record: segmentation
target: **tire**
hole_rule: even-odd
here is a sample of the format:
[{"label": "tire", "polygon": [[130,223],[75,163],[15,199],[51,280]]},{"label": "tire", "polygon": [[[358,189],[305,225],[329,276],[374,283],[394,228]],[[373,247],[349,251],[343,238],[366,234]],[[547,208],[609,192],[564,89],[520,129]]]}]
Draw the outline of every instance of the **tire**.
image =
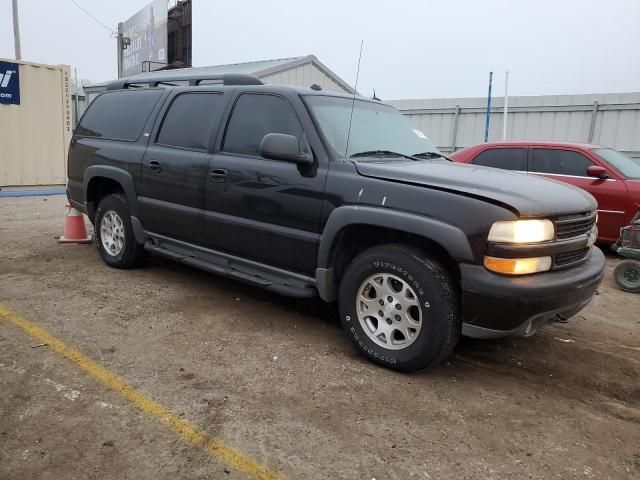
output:
[{"label": "tire", "polygon": [[106,196],[100,201],[96,211],[94,227],[96,247],[105,263],[112,267],[126,269],[141,265],[145,257],[144,247],[136,242],[131,222],[131,214],[123,194],[111,194]]},{"label": "tire", "polygon": [[339,309],[343,326],[347,334],[358,350],[371,361],[394,370],[408,372],[434,366],[450,354],[459,339],[461,331],[460,306],[458,287],[448,270],[438,261],[416,248],[398,244],[391,244],[372,248],[362,253],[349,264],[342,278],[339,289]]},{"label": "tire", "polygon": [[632,260],[623,260],[614,268],[614,277],[616,282],[622,290],[629,292],[640,292],[640,261]]}]

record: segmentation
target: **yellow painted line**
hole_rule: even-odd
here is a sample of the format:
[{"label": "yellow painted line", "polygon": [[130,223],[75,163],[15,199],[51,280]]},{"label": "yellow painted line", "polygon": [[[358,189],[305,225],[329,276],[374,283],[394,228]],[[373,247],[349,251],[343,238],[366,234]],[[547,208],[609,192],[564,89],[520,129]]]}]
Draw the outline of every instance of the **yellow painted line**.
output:
[{"label": "yellow painted line", "polygon": [[186,441],[203,450],[212,456],[225,462],[232,467],[247,474],[256,479],[263,480],[282,480],[283,477],[232,448],[228,446],[223,442],[210,436],[188,421],[173,414],[165,407],[146,396],[123,379],[50,334],[42,328],[0,304],[0,317],[20,328],[40,342],[47,344],[50,349],[70,360],[86,372],[109,388],[117,392],[141,410],[149,414],[174,431]]}]

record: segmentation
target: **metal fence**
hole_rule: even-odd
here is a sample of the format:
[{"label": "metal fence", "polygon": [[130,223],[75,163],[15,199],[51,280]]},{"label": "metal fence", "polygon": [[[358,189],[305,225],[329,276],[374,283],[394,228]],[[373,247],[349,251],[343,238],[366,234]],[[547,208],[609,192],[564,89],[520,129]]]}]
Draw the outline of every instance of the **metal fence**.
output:
[{"label": "metal fence", "polygon": [[[541,96],[509,97],[507,140],[546,140],[593,143],[614,148],[640,159],[640,93]],[[451,152],[483,141],[484,135],[486,108],[486,98],[456,98],[450,99],[398,100],[386,102],[395,106],[432,140],[435,145],[444,152]],[[503,110],[503,97],[493,98],[490,119],[489,141],[502,140]]]}]

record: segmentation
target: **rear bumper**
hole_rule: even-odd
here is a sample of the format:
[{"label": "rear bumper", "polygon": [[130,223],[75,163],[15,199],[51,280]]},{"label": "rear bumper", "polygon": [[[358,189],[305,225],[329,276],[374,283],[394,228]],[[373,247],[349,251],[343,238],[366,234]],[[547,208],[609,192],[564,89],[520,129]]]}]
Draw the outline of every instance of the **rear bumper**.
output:
[{"label": "rear bumper", "polygon": [[463,335],[478,338],[494,338],[504,336],[527,336],[533,334],[539,327],[556,320],[565,320],[574,315],[590,302],[603,278],[605,259],[604,254],[595,246],[583,264],[573,268],[519,277],[512,277],[495,274],[478,265],[461,265],[462,289]]},{"label": "rear bumper", "polygon": [[67,198],[71,206],[77,210],[84,214],[88,214],[86,206],[82,201],[82,190],[79,190],[76,182],[69,180],[67,184],[66,192]]}]

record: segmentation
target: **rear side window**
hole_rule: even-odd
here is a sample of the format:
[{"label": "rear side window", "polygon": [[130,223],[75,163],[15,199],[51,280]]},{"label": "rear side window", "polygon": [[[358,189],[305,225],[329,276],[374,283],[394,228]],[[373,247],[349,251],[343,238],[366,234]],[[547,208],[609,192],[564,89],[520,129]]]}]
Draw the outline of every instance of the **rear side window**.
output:
[{"label": "rear side window", "polygon": [[532,171],[543,173],[564,175],[577,176],[587,176],[586,172],[588,167],[594,165],[588,158],[578,152],[567,150],[545,149],[536,149],[533,150],[533,160]]},{"label": "rear side window", "polygon": [[229,122],[223,148],[225,152],[259,156],[259,146],[264,136],[270,133],[280,133],[292,135],[302,141],[303,130],[298,118],[289,102],[281,97],[271,95],[255,94],[244,94],[239,97]]},{"label": "rear side window", "polygon": [[472,162],[473,164],[510,170],[523,171],[527,171],[527,148],[495,148],[485,150],[475,157]]},{"label": "rear side window", "polygon": [[75,133],[80,136],[93,137],[117,140],[134,141],[139,137],[154,106],[162,94],[162,90],[152,90],[146,89],[137,91],[133,90],[106,92],[96,98],[82,118],[82,119]]},{"label": "rear side window", "polygon": [[162,123],[157,139],[157,143],[168,146],[200,150],[206,150],[210,139],[220,120],[221,112],[224,107],[224,98],[222,94],[214,93],[185,93],[177,96],[171,104]]}]

